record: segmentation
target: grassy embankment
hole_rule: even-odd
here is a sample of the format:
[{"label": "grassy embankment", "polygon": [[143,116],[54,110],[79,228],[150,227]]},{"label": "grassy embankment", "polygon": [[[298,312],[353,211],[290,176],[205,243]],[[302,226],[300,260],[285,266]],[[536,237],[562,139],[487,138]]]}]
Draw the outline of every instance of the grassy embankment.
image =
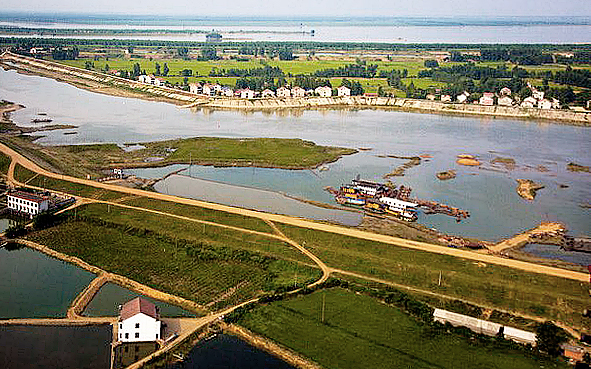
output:
[{"label": "grassy embankment", "polygon": [[[345,236],[310,230],[284,225],[279,225],[286,236],[305,246],[329,266],[438,294],[467,301],[474,304],[554,320],[559,320],[573,326],[591,328],[589,321],[582,317],[581,312],[589,306],[588,284],[580,282],[517,270],[497,265],[491,265],[449,256],[433,254]],[[441,271],[441,285],[438,284]]]},{"label": "grassy embankment", "polygon": [[[326,368],[538,368],[568,368],[564,361],[535,358],[526,351],[505,346],[501,347],[492,343],[485,344],[451,333],[435,330],[411,317],[397,308],[384,304],[373,298],[340,289],[331,289],[258,307],[244,315],[238,323],[257,333],[270,338],[313,360]],[[324,322],[321,321],[323,301],[325,306]]]},{"label": "grassy embankment", "polygon": [[278,240],[254,234],[212,226],[150,213],[100,204],[93,204],[77,208],[75,217],[57,226],[27,235],[28,239],[40,243],[60,252],[78,257],[105,270],[125,276],[158,289],[217,308],[238,303],[258,295],[263,291],[275,291],[309,283],[320,277],[321,271],[305,265],[309,260],[290,246]]}]

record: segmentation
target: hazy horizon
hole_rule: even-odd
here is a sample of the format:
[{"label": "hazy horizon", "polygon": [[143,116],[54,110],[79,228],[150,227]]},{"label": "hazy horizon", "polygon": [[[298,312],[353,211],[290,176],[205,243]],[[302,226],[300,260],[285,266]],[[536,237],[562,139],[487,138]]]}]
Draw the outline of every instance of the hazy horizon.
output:
[{"label": "hazy horizon", "polygon": [[499,0],[483,4],[481,1],[467,0],[444,2],[437,0],[401,0],[394,2],[387,0],[376,0],[370,3],[348,0],[301,0],[297,2],[275,2],[251,0],[226,0],[210,1],[198,4],[188,0],[178,0],[171,2],[165,2],[161,0],[145,0],[140,3],[129,0],[98,0],[91,2],[73,2],[66,0],[19,0],[4,5],[3,12],[14,12],[36,14],[71,14],[86,15],[147,16],[151,15],[196,17],[203,16],[239,17],[243,16],[254,17],[370,17],[378,16],[383,17],[509,17],[591,17],[591,0],[570,0],[563,2],[544,0]]}]

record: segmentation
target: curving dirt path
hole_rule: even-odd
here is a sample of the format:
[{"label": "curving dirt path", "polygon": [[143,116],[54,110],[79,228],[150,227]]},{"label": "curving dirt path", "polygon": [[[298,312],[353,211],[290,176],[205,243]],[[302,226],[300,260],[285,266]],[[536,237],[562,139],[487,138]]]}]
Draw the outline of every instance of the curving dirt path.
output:
[{"label": "curving dirt path", "polygon": [[481,254],[470,251],[452,248],[421,242],[408,240],[330,224],[319,223],[300,218],[245,209],[168,195],[131,188],[117,186],[59,174],[47,171],[4,144],[0,144],[0,151],[13,158],[8,173],[8,180],[14,182],[14,168],[17,163],[30,170],[48,177],[108,190],[160,200],[184,204],[271,221],[284,224],[342,235],[389,244],[401,247],[457,257],[487,263],[505,266],[529,272],[544,274],[558,277],[587,282],[589,278],[589,274],[515,260],[502,258],[497,256]]}]

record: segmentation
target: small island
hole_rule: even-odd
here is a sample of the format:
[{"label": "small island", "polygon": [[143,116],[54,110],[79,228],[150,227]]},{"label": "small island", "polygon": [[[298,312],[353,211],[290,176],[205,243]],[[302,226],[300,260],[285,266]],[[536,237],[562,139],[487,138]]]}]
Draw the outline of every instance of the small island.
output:
[{"label": "small island", "polygon": [[519,184],[517,188],[517,193],[523,198],[530,201],[535,199],[536,193],[539,190],[545,187],[544,185],[535,182],[531,180],[525,179],[516,179]]},{"label": "small island", "polygon": [[571,162],[567,164],[567,170],[573,172],[587,172],[587,173],[591,172],[591,167],[587,166],[585,166],[572,162]]},{"label": "small island", "polygon": [[460,165],[469,166],[479,166],[481,165],[480,161],[478,161],[474,155],[466,154],[459,154],[461,155],[457,155],[457,158],[456,163]]},{"label": "small island", "polygon": [[436,175],[439,180],[448,180],[452,179],[456,177],[456,171],[454,170],[447,170],[449,171],[445,171],[437,173]]}]

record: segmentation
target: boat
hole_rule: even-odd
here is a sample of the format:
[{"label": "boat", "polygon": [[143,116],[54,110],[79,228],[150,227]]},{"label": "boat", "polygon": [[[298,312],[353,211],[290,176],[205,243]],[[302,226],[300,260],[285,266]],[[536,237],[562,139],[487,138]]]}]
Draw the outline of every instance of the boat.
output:
[{"label": "boat", "polygon": [[394,215],[402,219],[409,221],[416,221],[418,217],[417,216],[416,211],[418,204],[406,201],[401,200],[396,198],[386,197],[382,197],[378,200],[385,205],[385,212]]},{"label": "boat", "polygon": [[52,119],[48,118],[35,118],[31,120],[33,124],[34,123],[47,123],[52,122]]}]

